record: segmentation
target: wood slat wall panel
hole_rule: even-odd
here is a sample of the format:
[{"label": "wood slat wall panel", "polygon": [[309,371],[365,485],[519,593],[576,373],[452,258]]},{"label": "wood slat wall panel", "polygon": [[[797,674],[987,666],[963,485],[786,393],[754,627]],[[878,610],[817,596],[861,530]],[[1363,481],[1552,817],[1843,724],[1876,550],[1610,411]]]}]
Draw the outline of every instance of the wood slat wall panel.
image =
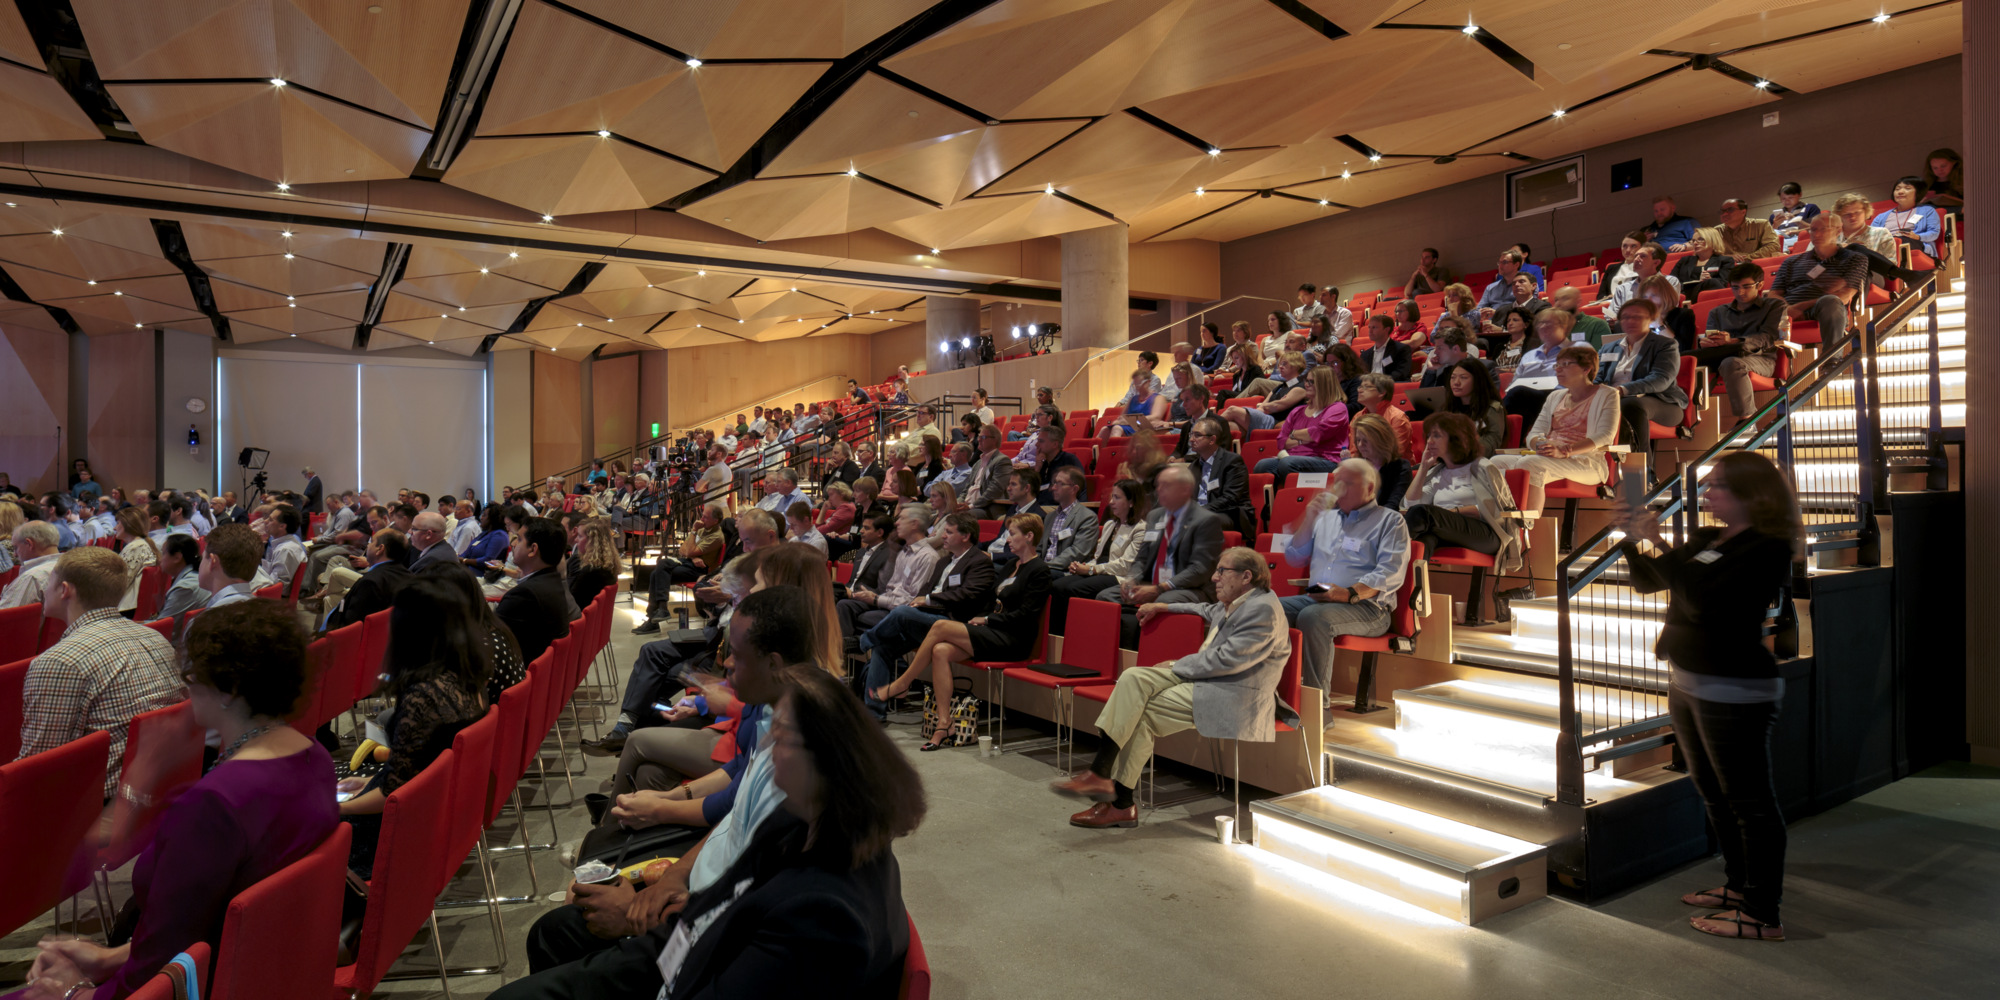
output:
[{"label": "wood slat wall panel", "polygon": [[583,461],[582,446],[583,415],[581,409],[580,364],[576,361],[564,359],[545,351],[532,352],[533,382],[533,473],[536,478],[574,467]]}]

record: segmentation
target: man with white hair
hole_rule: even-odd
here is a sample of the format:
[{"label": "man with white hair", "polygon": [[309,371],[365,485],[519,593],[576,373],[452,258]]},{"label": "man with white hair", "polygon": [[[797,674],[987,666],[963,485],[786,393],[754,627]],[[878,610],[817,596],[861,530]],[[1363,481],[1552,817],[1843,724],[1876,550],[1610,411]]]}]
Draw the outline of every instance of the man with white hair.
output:
[{"label": "man with white hair", "polygon": [[1284,557],[1291,565],[1310,565],[1307,592],[1279,599],[1289,621],[1303,633],[1302,677],[1304,685],[1329,691],[1335,654],[1334,641],[1339,635],[1380,636],[1388,631],[1410,558],[1410,538],[1402,514],[1375,502],[1381,479],[1375,467],[1361,458],[1348,458],[1337,466],[1328,489],[1315,496],[1292,526]]},{"label": "man with white hair", "polygon": [[757,504],[757,508],[772,513],[781,519],[794,503],[805,503],[809,508],[813,507],[811,500],[797,489],[797,474],[789,468],[779,467],[770,470],[765,474],[766,494]]},{"label": "man with white hair", "polygon": [[448,530],[443,516],[435,511],[425,511],[413,518],[410,539],[412,551],[416,554],[409,567],[412,572],[420,572],[434,564],[458,565],[458,555],[448,542]]},{"label": "man with white hair", "polygon": [[15,579],[0,591],[0,608],[40,605],[58,554],[59,536],[54,526],[44,521],[37,520],[23,523],[14,530],[11,541],[19,572]]}]

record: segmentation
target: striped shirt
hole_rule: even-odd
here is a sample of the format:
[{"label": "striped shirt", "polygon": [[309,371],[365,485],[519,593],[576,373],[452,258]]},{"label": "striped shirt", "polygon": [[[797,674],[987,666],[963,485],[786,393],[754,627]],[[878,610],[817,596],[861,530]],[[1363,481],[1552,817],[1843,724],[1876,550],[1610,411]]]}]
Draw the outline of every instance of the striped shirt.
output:
[{"label": "striped shirt", "polygon": [[1779,266],[1773,278],[1772,291],[1791,305],[1816,299],[1827,293],[1826,288],[1835,279],[1845,281],[1849,293],[1865,289],[1868,283],[1868,259],[1861,253],[1848,247],[1839,247],[1830,258],[1821,258],[1815,248],[1788,258]]},{"label": "striped shirt", "polygon": [[26,676],[22,706],[21,757],[48,750],[98,730],[110,733],[111,743],[103,791],[109,800],[121,768],[128,723],[139,714],[177,702],[185,696],[172,645],[154,629],[124,619],[116,609],[104,608],[84,613],[68,626],[58,643],[34,659]]}]

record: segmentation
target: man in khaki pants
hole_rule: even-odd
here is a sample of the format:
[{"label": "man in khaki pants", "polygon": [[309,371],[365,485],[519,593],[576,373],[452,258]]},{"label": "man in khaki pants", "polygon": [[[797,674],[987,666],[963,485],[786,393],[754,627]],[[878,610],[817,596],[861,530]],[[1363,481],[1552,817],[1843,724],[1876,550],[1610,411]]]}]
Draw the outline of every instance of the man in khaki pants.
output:
[{"label": "man in khaki pants", "polygon": [[1146,603],[1136,612],[1142,623],[1163,612],[1199,614],[1208,623],[1209,633],[1196,653],[1154,666],[1130,668],[1121,673],[1097,725],[1105,740],[1088,771],[1051,787],[1059,794],[1092,799],[1093,806],[1070,817],[1071,825],[1092,828],[1137,826],[1133,791],[1152,755],[1155,739],[1193,727],[1206,737],[1267,742],[1275,739],[1276,689],[1291,651],[1283,608],[1270,589],[1270,570],[1265,560],[1249,547],[1225,549],[1213,574],[1218,603]]}]

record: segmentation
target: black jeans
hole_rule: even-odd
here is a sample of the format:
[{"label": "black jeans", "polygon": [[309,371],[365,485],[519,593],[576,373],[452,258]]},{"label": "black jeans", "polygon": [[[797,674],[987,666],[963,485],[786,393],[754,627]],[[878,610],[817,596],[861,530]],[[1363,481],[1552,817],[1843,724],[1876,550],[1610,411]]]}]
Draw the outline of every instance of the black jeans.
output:
[{"label": "black jeans", "polygon": [[1623,424],[1622,439],[1630,445],[1634,453],[1650,456],[1652,449],[1649,423],[1659,423],[1666,427],[1678,424],[1684,418],[1684,408],[1670,403],[1661,397],[1653,395],[1625,395],[1620,398],[1621,419]]},{"label": "black jeans", "polygon": [[1418,504],[1405,509],[1404,515],[1411,540],[1423,542],[1427,558],[1435,554],[1440,546],[1458,547],[1489,555],[1498,552],[1501,541],[1491,526],[1479,517],[1463,515],[1454,510],[1428,504]]},{"label": "black jeans", "polygon": [[1524,436],[1533,428],[1547,399],[1555,391],[1537,389],[1526,386],[1511,386],[1503,398],[1503,406],[1508,415],[1517,415],[1522,418]]},{"label": "black jeans", "polygon": [[1724,858],[1727,887],[1744,896],[1743,913],[1765,923],[1778,924],[1787,833],[1775,789],[1770,745],[1780,705],[1777,701],[1740,704],[1705,701],[1671,689],[1669,707],[1683,761],[1705,803],[1708,819]]},{"label": "black jeans", "polygon": [[638,936],[609,942],[591,935],[584,927],[581,909],[566,905],[544,915],[531,929],[527,945],[531,975],[507,984],[491,994],[492,1000],[581,1000],[609,997],[649,998],[657,995],[663,983],[657,965],[659,946],[652,937]]}]

